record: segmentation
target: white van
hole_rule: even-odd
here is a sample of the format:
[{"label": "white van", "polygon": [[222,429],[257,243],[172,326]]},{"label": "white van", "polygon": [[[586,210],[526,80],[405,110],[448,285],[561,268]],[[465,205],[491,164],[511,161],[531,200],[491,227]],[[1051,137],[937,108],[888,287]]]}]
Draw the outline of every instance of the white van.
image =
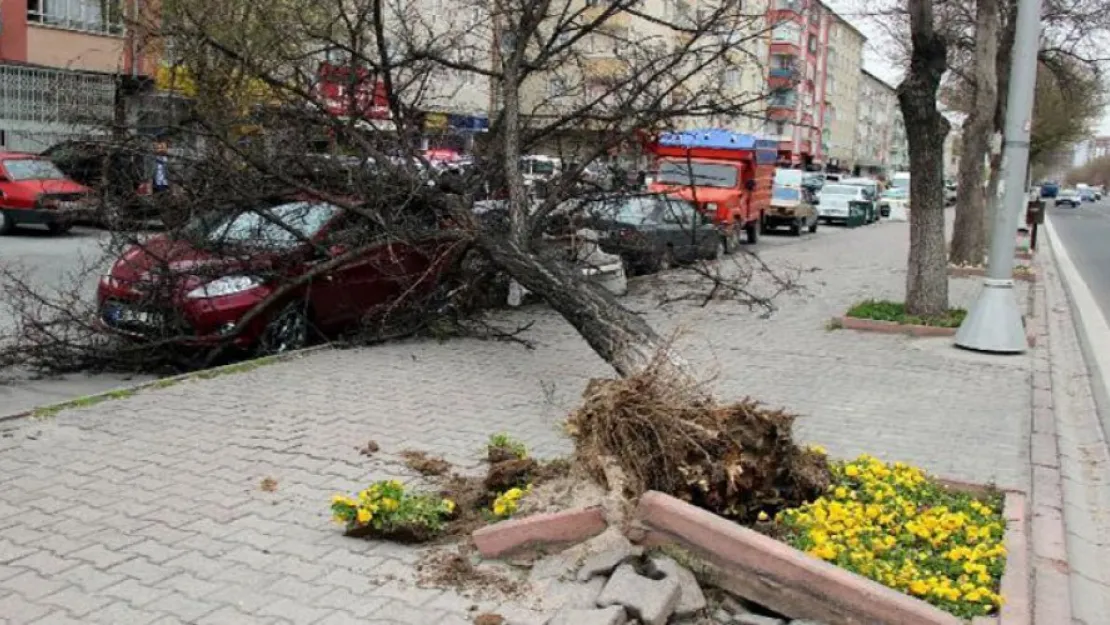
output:
[{"label": "white van", "polygon": [[895,172],[891,178],[891,188],[905,189],[908,192],[910,184],[910,172]]}]

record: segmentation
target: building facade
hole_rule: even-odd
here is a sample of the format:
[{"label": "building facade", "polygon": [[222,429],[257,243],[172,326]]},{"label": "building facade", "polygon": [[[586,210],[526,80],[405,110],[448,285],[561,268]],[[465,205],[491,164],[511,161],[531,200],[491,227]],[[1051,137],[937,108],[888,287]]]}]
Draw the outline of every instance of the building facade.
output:
[{"label": "building facade", "polygon": [[831,10],[826,10],[830,17],[828,42],[825,93],[826,122],[822,127],[822,138],[826,146],[827,157],[826,164],[829,169],[848,170],[852,164],[858,115],[863,48],[866,40],[863,34],[846,20]]},{"label": "building facade", "polygon": [[806,166],[822,162],[825,156],[821,134],[825,119],[825,105],[827,42],[830,14],[823,6],[812,0],[773,0],[768,9],[769,34],[770,38],[766,63],[767,97],[765,135],[779,142],[780,162],[794,166]]},{"label": "building facade", "polygon": [[64,138],[103,130],[117,112],[116,102],[143,90],[156,70],[157,54],[143,45],[147,39],[140,24],[148,24],[158,8],[145,1],[127,2],[120,0],[0,0],[0,150],[39,151]]},{"label": "building facade", "polygon": [[894,88],[870,72],[861,70],[858,88],[858,102],[852,160],[856,169],[865,174],[879,174],[889,171],[892,165],[892,148],[894,140],[895,120],[902,118],[898,112],[896,92]]}]

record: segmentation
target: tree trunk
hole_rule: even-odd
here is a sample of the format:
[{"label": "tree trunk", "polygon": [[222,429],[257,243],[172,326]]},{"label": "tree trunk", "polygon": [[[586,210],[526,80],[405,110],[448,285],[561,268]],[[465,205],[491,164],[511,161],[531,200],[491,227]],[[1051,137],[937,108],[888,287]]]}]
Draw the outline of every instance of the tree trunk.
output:
[{"label": "tree trunk", "polygon": [[[529,290],[544,298],[552,308],[567,320],[587,342],[593,350],[622,376],[634,375],[649,366],[668,345],[643,319],[626,308],[608,291],[576,274],[570,266],[544,259],[531,250],[520,246],[514,241],[493,235],[479,238],[479,244],[497,266],[505,271]],[[674,366],[685,369],[686,365],[676,354],[670,354],[669,358]]]},{"label": "tree trunk", "polygon": [[943,148],[950,125],[937,107],[937,92],[947,65],[947,48],[945,40],[934,28],[932,0],[909,0],[908,7],[911,24],[912,53],[909,72],[896,91],[907,130],[911,177],[910,244],[905,305],[908,313],[915,315],[938,315],[946,312],[948,305],[948,287],[944,219]]},{"label": "tree trunk", "polygon": [[999,26],[998,0],[978,0],[975,55],[975,83],[973,107],[963,127],[963,147],[959,167],[958,196],[950,258],[951,263],[961,265],[978,265],[983,264],[987,246],[986,199],[984,184],[984,160],[988,155],[997,104],[997,77],[996,70]]}]

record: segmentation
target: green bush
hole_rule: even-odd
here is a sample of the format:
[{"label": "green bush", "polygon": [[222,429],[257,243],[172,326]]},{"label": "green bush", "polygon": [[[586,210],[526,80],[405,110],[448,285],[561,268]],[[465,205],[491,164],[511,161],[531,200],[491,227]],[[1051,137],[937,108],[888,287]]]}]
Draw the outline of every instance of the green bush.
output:
[{"label": "green bush", "polygon": [[966,316],[967,311],[963,309],[950,309],[945,315],[931,316],[918,316],[906,314],[904,303],[878,300],[867,300],[853,306],[847,313],[847,317],[893,322],[905,325],[917,325],[952,328],[959,327]]}]

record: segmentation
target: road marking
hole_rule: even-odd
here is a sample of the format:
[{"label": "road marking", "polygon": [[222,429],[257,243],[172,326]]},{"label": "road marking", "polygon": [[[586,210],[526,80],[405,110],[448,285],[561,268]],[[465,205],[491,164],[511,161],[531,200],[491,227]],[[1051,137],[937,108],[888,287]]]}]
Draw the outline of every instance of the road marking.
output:
[{"label": "road marking", "polygon": [[1065,284],[1078,313],[1078,317],[1090,346],[1092,356],[1105,393],[1110,393],[1110,325],[1086,283],[1071,259],[1052,225],[1050,216],[1045,214],[1045,229]]}]

